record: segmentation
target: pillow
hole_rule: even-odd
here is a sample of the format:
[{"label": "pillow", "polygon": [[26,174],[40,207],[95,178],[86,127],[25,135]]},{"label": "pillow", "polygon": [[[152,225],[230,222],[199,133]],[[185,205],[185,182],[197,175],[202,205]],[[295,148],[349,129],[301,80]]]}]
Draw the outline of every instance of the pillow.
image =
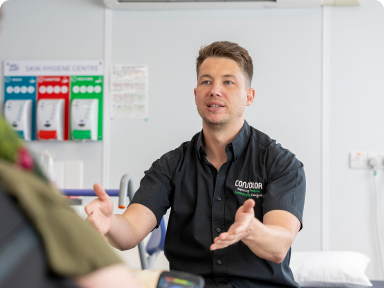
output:
[{"label": "pillow", "polygon": [[337,251],[326,251],[324,252],[292,252],[290,266],[295,280],[300,286],[307,287],[367,287],[372,286],[372,284],[364,273],[370,260],[368,257],[363,254],[355,252]]}]

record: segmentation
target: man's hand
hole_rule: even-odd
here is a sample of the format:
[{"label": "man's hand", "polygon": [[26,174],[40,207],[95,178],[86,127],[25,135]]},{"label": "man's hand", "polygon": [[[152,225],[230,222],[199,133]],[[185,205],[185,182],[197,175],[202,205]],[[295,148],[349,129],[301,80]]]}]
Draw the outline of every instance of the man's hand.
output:
[{"label": "man's hand", "polygon": [[289,212],[282,210],[273,210],[266,213],[263,218],[263,223],[255,218],[253,208],[255,204],[254,200],[248,199],[237,211],[235,217],[235,221],[228,231],[215,238],[213,243],[210,248],[212,250],[225,248],[241,240],[244,244],[248,246],[253,253],[261,258],[277,263],[281,263],[285,258],[300,228],[301,224],[297,217]]},{"label": "man's hand", "polygon": [[254,200],[248,199],[237,211],[235,217],[235,222],[231,226],[227,232],[222,233],[214,239],[214,244],[211,245],[210,249],[213,250],[225,248],[241,240],[246,236],[248,231],[250,228],[252,222],[255,217],[253,208],[255,204]]},{"label": "man's hand", "polygon": [[112,201],[100,184],[95,184],[93,187],[95,192],[98,197],[85,207],[85,210],[88,216],[86,220],[92,224],[105,238],[111,245],[120,250],[126,250],[134,248],[141,241],[155,228],[157,222],[156,217],[150,209],[140,204],[135,203],[130,205],[122,215],[113,214],[113,205]]},{"label": "man's hand", "polygon": [[94,200],[85,207],[85,211],[88,216],[86,220],[92,224],[98,231],[100,233],[104,236],[111,229],[112,223],[113,203],[109,196],[105,191],[100,184],[96,183],[93,187],[96,194],[98,198]]}]

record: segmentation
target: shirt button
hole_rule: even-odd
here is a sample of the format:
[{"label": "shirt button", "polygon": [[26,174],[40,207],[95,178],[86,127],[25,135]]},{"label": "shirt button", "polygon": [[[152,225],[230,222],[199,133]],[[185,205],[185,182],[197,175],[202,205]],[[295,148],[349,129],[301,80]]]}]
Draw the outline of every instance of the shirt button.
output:
[{"label": "shirt button", "polygon": [[221,262],[223,261],[219,260],[216,262],[220,265],[223,263]]},{"label": "shirt button", "polygon": [[216,228],[216,232],[220,233],[221,231],[221,229],[220,228]]},{"label": "shirt button", "polygon": [[223,199],[219,196],[217,198],[217,200],[221,201],[219,200]]}]

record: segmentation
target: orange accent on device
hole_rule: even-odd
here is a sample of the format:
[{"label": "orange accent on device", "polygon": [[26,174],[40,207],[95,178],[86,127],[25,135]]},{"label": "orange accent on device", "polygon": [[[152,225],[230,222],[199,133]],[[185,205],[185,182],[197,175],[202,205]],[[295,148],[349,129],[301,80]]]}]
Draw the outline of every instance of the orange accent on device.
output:
[{"label": "orange accent on device", "polygon": [[117,206],[122,209],[126,208],[126,206],[121,205]]}]

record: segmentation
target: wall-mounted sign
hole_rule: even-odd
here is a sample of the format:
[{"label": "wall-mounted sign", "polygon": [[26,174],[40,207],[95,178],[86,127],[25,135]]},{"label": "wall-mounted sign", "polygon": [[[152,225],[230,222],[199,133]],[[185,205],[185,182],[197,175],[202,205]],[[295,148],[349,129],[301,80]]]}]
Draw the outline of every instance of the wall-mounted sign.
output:
[{"label": "wall-mounted sign", "polygon": [[103,98],[103,84],[104,66],[103,61],[99,60],[69,61],[19,61],[9,60],[4,62],[4,102],[8,100],[32,100],[32,120],[30,124],[32,133],[31,140],[36,140],[36,109],[37,101],[41,99],[64,99],[64,140],[70,140],[69,134],[70,124],[70,104],[72,99],[98,99],[98,140],[102,140]]},{"label": "wall-mounted sign", "polygon": [[120,64],[111,66],[111,95],[112,109],[111,113],[113,118],[148,118],[148,65]]},{"label": "wall-mounted sign", "polygon": [[96,76],[104,74],[104,66],[103,61],[99,60],[68,61],[15,61],[9,60],[4,62],[4,76],[56,76],[89,75]]}]

